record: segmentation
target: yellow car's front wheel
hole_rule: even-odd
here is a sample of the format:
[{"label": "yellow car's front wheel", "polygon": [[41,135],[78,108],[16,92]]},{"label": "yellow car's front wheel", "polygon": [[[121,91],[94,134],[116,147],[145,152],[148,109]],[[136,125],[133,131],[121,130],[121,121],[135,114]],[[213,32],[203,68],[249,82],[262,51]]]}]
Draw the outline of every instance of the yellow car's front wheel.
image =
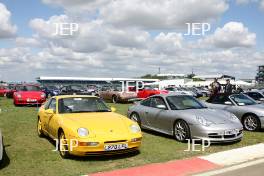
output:
[{"label": "yellow car's front wheel", "polygon": [[59,152],[62,158],[69,158],[70,156],[68,149],[67,140],[65,135],[63,131],[62,130],[59,134]]},{"label": "yellow car's front wheel", "polygon": [[42,119],[38,118],[37,128],[37,132],[39,137],[43,137],[45,135],[43,133],[41,120]]}]

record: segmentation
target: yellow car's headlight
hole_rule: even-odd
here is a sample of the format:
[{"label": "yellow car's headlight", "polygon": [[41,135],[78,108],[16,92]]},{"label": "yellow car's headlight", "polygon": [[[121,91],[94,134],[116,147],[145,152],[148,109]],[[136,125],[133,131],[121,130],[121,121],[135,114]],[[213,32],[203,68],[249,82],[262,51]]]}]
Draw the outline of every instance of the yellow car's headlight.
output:
[{"label": "yellow car's headlight", "polygon": [[136,133],[140,132],[141,130],[139,126],[134,124],[133,123],[130,127],[131,132]]},{"label": "yellow car's headlight", "polygon": [[82,137],[88,136],[89,134],[89,133],[88,129],[84,128],[79,128],[77,131],[79,136]]}]

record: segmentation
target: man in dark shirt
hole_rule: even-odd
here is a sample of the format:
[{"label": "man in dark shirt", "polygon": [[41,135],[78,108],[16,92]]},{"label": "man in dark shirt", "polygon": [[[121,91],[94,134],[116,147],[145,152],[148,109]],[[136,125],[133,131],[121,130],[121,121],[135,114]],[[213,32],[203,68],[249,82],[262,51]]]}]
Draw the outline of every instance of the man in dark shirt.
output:
[{"label": "man in dark shirt", "polygon": [[226,82],[226,84],[224,88],[224,93],[227,94],[232,94],[233,90],[233,88],[232,84],[231,84],[229,79],[227,79]]}]

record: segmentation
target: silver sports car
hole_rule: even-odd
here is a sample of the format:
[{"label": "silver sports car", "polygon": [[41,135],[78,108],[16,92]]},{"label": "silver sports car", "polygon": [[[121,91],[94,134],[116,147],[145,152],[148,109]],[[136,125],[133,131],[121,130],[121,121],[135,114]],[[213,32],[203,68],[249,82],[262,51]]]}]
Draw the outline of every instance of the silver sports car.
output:
[{"label": "silver sports car", "polygon": [[152,96],[128,108],[128,117],[133,120],[138,122],[142,128],[149,129],[174,136],[178,141],[184,141],[188,139],[198,139],[209,140],[212,142],[229,142],[241,140],[243,127],[241,123],[237,117],[233,114],[226,111],[210,109],[205,106],[199,101],[192,96],[184,95],[166,94],[168,95],[158,95]]},{"label": "silver sports car", "polygon": [[3,141],[2,138],[3,140],[2,136],[1,129],[0,132],[0,165],[2,163],[3,157]]},{"label": "silver sports car", "polygon": [[264,104],[259,104],[254,100],[248,96],[244,94],[234,94],[229,96],[224,94],[219,94],[213,98],[208,100],[206,104],[208,107],[216,109],[220,109],[228,111],[236,115],[241,121],[245,129],[249,131],[257,131],[264,127]]}]

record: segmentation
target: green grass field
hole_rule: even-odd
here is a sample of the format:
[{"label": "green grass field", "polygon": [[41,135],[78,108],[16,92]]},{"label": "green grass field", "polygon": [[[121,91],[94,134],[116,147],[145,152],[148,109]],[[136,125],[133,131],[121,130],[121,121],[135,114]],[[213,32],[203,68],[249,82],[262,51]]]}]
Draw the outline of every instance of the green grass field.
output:
[{"label": "green grass field", "polygon": [[[204,152],[186,152],[183,150],[187,149],[187,143],[180,143],[174,140],[172,137],[147,131],[144,131],[144,136],[140,154],[134,155],[129,155],[105,157],[95,157],[75,158],[66,160],[61,158],[57,152],[52,152],[55,148],[54,144],[49,140],[45,138],[38,138],[36,131],[36,127],[37,107],[14,107],[11,100],[2,97],[0,100],[0,106],[1,110],[0,117],[0,128],[3,132],[6,152],[7,156],[0,172],[0,176],[12,176],[16,175],[25,176],[33,176],[37,175],[48,176],[72,176],[117,169],[159,162],[163,162],[171,160],[186,158],[198,155],[202,155],[215,152],[259,143],[264,141],[264,132],[244,132],[244,139],[238,143],[226,145],[213,145]],[[128,107],[128,104],[118,104],[116,105],[108,104],[117,108],[117,112],[125,115]]]}]

